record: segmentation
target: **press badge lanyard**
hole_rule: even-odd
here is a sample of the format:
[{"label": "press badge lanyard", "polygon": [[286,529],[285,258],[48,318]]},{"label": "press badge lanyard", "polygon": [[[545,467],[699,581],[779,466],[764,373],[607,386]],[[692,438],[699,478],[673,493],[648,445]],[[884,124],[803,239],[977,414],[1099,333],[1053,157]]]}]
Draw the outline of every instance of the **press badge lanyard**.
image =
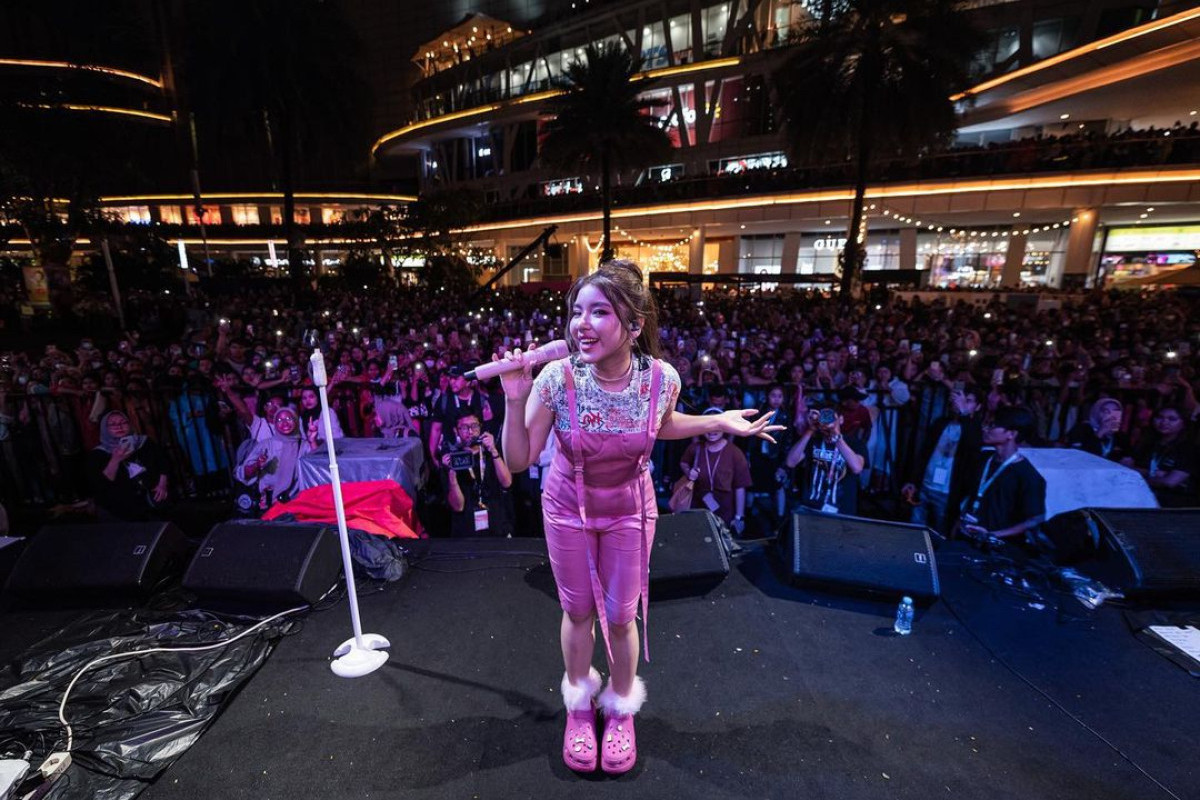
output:
[{"label": "press badge lanyard", "polygon": [[[1009,457],[993,472],[989,476],[986,465],[972,507],[972,513],[977,512],[985,494],[990,487],[1001,473],[1009,466],[1020,458],[1019,451]],[[994,461],[994,457],[989,462],[989,467]]]},{"label": "press badge lanyard", "polygon": [[[712,463],[709,450],[705,447],[704,449],[707,472],[709,480],[709,492],[713,491],[715,487],[715,469],[720,463],[725,447],[720,451],[715,465]],[[726,443],[726,447],[730,446]]]},{"label": "press badge lanyard", "polygon": [[[486,488],[485,475],[484,448],[480,447],[479,456],[479,478],[475,482],[475,486],[477,498],[477,507],[474,511],[474,530],[478,532],[487,530],[489,526],[488,511],[483,501],[483,494]],[[473,480],[475,477],[472,468],[471,472]]]}]

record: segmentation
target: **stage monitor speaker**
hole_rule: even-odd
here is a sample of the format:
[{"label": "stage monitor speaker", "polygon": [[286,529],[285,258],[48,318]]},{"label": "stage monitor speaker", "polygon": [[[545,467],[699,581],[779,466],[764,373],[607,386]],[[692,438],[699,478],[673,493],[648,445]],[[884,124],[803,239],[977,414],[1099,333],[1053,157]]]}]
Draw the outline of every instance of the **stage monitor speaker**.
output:
[{"label": "stage monitor speaker", "polygon": [[342,564],[337,529],[328,525],[249,521],[220,523],[211,530],[197,551],[184,577],[183,586],[197,596],[196,606],[211,610],[253,615],[273,613],[304,605],[314,605],[338,580]]},{"label": "stage monitor speaker", "polygon": [[721,533],[723,523],[708,510],[691,510],[659,516],[657,524],[650,565],[650,584],[652,597],[658,599],[706,592],[716,586],[728,575],[730,567],[728,557]]},{"label": "stage monitor speaker", "polygon": [[[1062,549],[1066,548],[1077,554],[1084,550],[1084,557],[1076,559],[1080,571],[1128,595],[1143,595],[1191,597],[1200,596],[1200,508],[1182,509],[1133,509],[1087,508],[1056,517],[1047,524],[1047,531],[1052,541]],[[1086,542],[1086,548],[1078,547],[1080,541]]]},{"label": "stage monitor speaker", "polygon": [[5,593],[28,604],[72,607],[118,605],[147,598],[165,579],[177,574],[186,561],[187,541],[183,533],[173,524],[164,522],[46,526],[30,539],[8,580]]},{"label": "stage monitor speaker", "polygon": [[907,595],[919,600],[934,600],[940,593],[936,561],[928,529],[921,526],[815,512],[800,512],[792,514],[790,528],[783,542],[792,580],[797,583],[897,597]]}]

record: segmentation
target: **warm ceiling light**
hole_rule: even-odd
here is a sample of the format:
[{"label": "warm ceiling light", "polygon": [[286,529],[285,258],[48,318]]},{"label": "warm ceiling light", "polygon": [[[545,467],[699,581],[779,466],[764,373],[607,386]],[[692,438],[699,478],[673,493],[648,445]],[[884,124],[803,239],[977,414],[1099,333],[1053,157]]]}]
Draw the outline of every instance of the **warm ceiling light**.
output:
[{"label": "warm ceiling light", "polygon": [[1019,212],[1013,212],[1012,216],[1015,218],[1019,218],[1021,215],[1022,214],[1018,211]]},{"label": "warm ceiling light", "polygon": [[1067,120],[1070,118],[1070,114],[1066,113],[1060,115],[1059,119],[1062,120]]}]

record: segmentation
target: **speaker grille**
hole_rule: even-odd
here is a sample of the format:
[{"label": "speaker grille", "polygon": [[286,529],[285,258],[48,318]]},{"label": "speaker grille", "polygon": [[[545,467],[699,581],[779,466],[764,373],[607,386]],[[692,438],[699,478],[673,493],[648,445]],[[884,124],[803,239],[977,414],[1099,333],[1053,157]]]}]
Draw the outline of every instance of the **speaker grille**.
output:
[{"label": "speaker grille", "polygon": [[1126,588],[1147,591],[1200,590],[1200,509],[1156,510],[1134,509],[1091,509],[1090,513],[1103,531],[1110,535],[1113,546],[1120,551],[1129,564],[1132,574],[1132,584]]},{"label": "speaker grille", "polygon": [[928,531],[922,527],[846,516],[815,513],[797,513],[792,515],[792,527],[790,539],[792,574],[797,581],[926,598],[938,597],[940,593],[935,557]]}]

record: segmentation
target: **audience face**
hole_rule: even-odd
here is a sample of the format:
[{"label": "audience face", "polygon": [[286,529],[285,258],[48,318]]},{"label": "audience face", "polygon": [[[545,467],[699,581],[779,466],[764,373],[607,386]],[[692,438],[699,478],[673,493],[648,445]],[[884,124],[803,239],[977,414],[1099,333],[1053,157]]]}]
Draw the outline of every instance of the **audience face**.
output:
[{"label": "audience face", "polygon": [[119,438],[130,435],[131,431],[131,426],[127,417],[123,414],[114,412],[109,415],[106,422],[109,433],[113,436]]},{"label": "audience face", "polygon": [[289,409],[279,409],[274,415],[273,425],[276,432],[283,436],[289,436],[298,430],[298,420],[295,412]]},{"label": "audience face", "polygon": [[1157,432],[1164,438],[1173,438],[1183,432],[1184,426],[1184,420],[1176,409],[1172,408],[1164,408],[1157,413],[1154,418],[1154,425]]},{"label": "audience face", "polygon": [[456,430],[459,442],[465,444],[480,435],[482,429],[479,421],[474,415],[468,415],[459,419],[456,425]]}]

